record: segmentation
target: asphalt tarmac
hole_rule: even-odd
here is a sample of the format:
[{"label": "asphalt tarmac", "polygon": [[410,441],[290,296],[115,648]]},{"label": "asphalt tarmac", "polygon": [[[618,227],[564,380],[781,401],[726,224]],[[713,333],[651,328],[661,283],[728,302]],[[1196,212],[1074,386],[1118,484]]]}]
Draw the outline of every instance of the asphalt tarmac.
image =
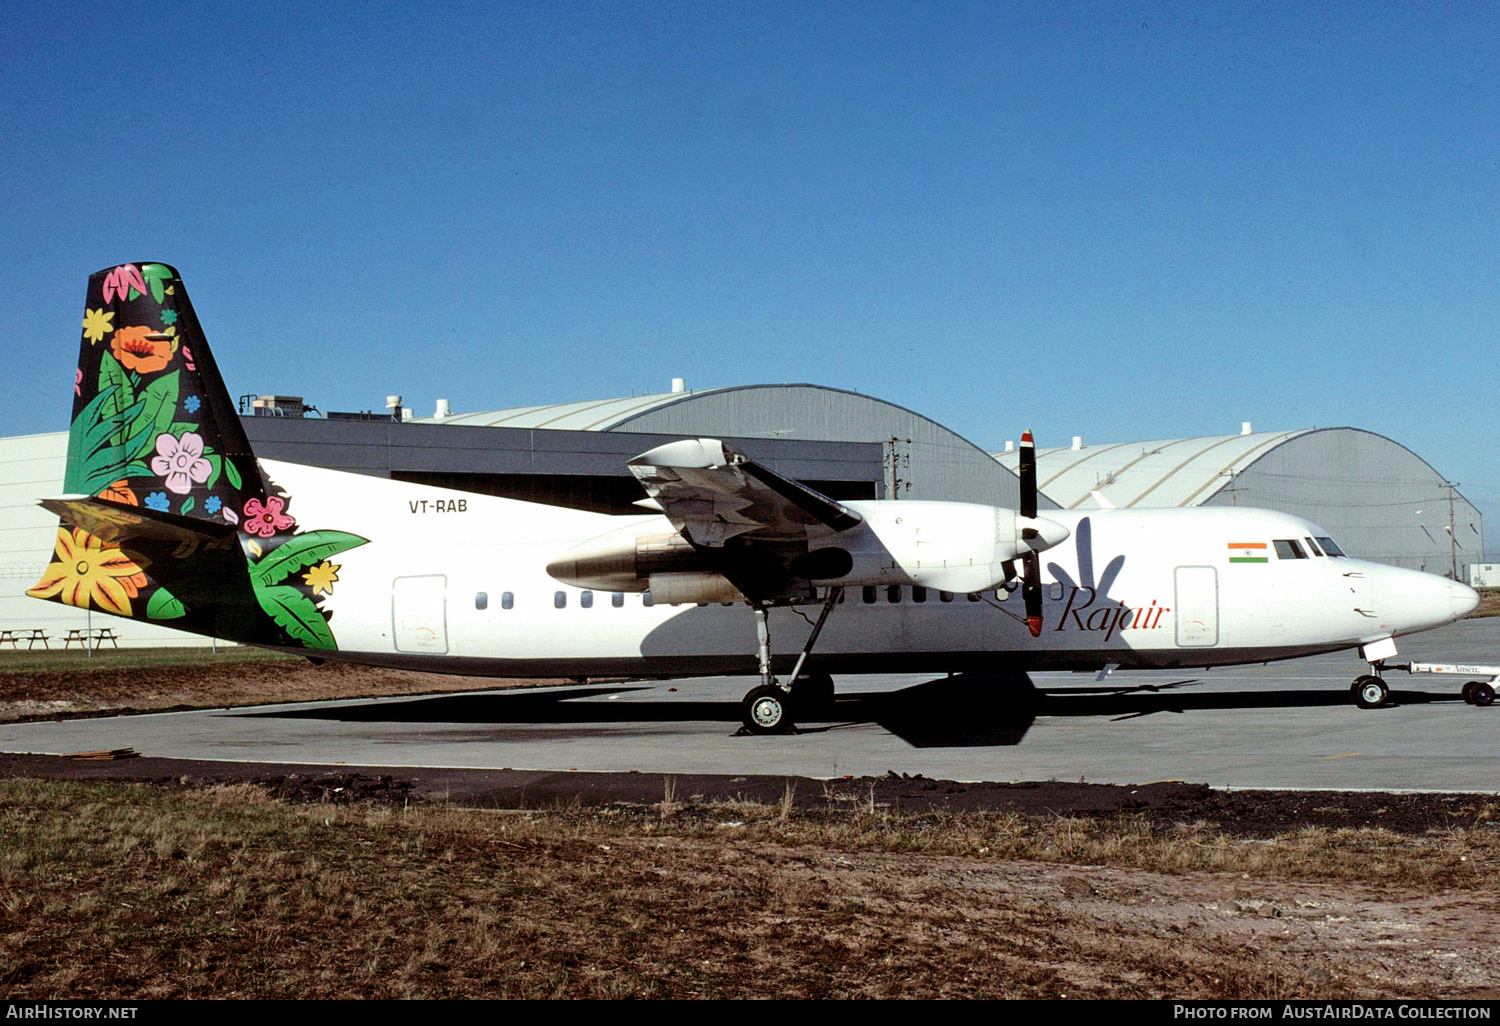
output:
[{"label": "asphalt tarmac", "polygon": [[[1056,781],[1121,784],[1176,780],[1233,788],[1424,790],[1484,792],[1500,791],[1500,706],[1470,707],[1458,695],[1465,678],[1387,673],[1393,701],[1379,710],[1356,708],[1348,684],[1367,667],[1353,652],[1264,665],[1196,671],[1120,672],[1099,683],[1092,674],[1038,673],[1027,677],[880,675],[841,678],[832,720],[803,723],[795,736],[738,736],[740,696],[756,681],[743,677],[486,692],[0,725],[0,752],[51,754],[126,748],[154,758],[355,767],[423,767],[686,774],[760,774],[832,778],[907,774],[959,781]],[[1500,664],[1500,619],[1478,619],[1401,641],[1400,663],[1412,660]]]}]

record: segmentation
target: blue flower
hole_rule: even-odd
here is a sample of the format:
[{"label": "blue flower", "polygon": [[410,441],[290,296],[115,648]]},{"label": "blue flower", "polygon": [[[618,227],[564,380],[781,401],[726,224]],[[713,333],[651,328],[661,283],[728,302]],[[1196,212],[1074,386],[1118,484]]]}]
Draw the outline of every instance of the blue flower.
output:
[{"label": "blue flower", "polygon": [[168,309],[161,311],[161,319],[164,326],[170,326],[174,325],[177,319],[178,315],[175,310]]},{"label": "blue flower", "polygon": [[154,492],[147,495],[144,501],[145,506],[152,509],[160,511],[168,511],[170,507],[170,502],[165,492]]},{"label": "blue flower", "polygon": [[189,395],[183,402],[184,408],[190,413],[197,413],[201,405],[200,399],[195,395]]},{"label": "blue flower", "polygon": [[218,496],[210,496],[205,503],[205,509],[208,514],[215,514],[220,510],[222,503]]}]

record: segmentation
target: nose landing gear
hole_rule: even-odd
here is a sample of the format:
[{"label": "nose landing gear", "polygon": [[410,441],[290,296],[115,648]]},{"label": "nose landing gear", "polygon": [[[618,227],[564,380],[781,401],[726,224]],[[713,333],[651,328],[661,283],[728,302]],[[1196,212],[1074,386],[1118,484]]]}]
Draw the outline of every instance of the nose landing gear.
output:
[{"label": "nose landing gear", "polygon": [[1378,708],[1386,704],[1389,698],[1389,688],[1380,677],[1372,675],[1361,675],[1350,686],[1357,705],[1361,708],[1368,709]]}]

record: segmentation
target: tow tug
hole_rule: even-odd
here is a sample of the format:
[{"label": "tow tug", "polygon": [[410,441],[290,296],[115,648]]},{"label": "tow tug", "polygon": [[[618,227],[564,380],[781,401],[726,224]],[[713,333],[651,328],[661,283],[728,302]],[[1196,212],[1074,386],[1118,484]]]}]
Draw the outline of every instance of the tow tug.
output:
[{"label": "tow tug", "polygon": [[[1494,703],[1497,689],[1500,689],[1500,666],[1460,663],[1431,663],[1411,662],[1398,664],[1376,664],[1376,670],[1403,670],[1411,674],[1468,675],[1486,679],[1472,679],[1463,684],[1460,692],[1465,704],[1488,707]],[[1388,690],[1383,680],[1376,676],[1368,676],[1357,679],[1352,687],[1359,705],[1370,707],[1384,703]],[[1378,690],[1380,694],[1377,701],[1374,693]]]}]

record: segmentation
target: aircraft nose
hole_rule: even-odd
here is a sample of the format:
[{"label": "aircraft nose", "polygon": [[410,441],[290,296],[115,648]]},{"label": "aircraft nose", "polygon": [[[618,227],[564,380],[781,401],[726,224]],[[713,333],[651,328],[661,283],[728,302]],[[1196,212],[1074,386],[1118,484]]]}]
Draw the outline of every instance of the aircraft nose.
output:
[{"label": "aircraft nose", "polygon": [[1452,603],[1455,619],[1459,619],[1469,615],[1477,608],[1480,602],[1480,596],[1476,590],[1462,583],[1449,581],[1450,598]]},{"label": "aircraft nose", "polygon": [[1474,590],[1461,583],[1428,573],[1407,569],[1384,567],[1375,574],[1377,608],[1381,620],[1396,624],[1398,632],[1429,629],[1461,619],[1477,607],[1480,598]]}]

